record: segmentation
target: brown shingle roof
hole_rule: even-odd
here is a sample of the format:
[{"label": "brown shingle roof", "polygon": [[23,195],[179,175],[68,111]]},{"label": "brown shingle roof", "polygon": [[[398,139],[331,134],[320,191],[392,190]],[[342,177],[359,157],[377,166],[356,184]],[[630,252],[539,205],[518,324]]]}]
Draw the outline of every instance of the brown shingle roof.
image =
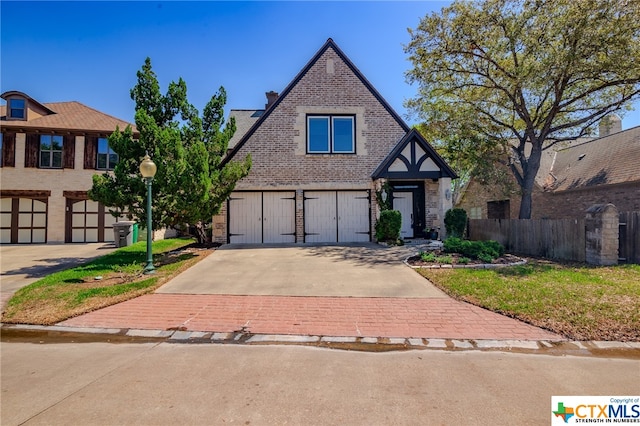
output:
[{"label": "brown shingle roof", "polygon": [[562,191],[596,186],[635,182],[640,182],[640,126],[633,128],[564,149],[558,151],[556,159],[551,172],[555,181],[551,188],[555,191]]},{"label": "brown shingle roof", "polygon": [[45,103],[41,104],[55,113],[26,121],[24,120],[7,120],[6,115],[6,105],[0,106],[0,125],[4,128],[38,129],[89,131],[107,133],[112,133],[118,126],[122,131],[127,125],[131,125],[134,132],[136,132],[135,125],[96,110],[76,101],[66,102]]}]

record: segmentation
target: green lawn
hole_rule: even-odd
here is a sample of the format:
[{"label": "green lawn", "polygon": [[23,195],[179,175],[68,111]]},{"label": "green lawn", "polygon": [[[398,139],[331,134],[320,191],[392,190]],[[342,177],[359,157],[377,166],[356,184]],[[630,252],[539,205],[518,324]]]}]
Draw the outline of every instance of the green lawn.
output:
[{"label": "green lawn", "polygon": [[79,266],[52,274],[17,291],[9,301],[2,317],[4,323],[52,324],[77,315],[127,300],[152,291],[172,276],[196,262],[200,257],[190,252],[171,252],[193,243],[193,239],[168,239],[153,242],[154,265],[157,269],[155,275],[143,275],[143,269],[146,264],[146,242],[139,242],[128,247],[121,248],[111,253]]},{"label": "green lawn", "polygon": [[611,267],[596,267],[580,265],[568,265],[532,260],[528,265],[493,269],[422,269],[417,271],[437,286],[455,298],[501,313],[550,330],[576,340],[599,340],[640,341],[640,265],[623,265]]}]

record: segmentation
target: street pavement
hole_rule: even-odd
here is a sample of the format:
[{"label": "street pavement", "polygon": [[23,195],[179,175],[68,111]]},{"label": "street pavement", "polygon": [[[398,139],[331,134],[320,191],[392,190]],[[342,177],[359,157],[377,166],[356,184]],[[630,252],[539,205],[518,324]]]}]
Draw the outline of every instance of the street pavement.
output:
[{"label": "street pavement", "polygon": [[32,343],[2,343],[1,424],[5,426],[22,425],[219,425],[226,424],[261,425],[550,425],[552,395],[640,395],[639,362],[631,359],[538,355],[498,352],[457,352],[418,350],[401,352],[369,353],[290,346],[204,345],[160,343],[121,344],[99,343],[72,344],[62,343]]}]

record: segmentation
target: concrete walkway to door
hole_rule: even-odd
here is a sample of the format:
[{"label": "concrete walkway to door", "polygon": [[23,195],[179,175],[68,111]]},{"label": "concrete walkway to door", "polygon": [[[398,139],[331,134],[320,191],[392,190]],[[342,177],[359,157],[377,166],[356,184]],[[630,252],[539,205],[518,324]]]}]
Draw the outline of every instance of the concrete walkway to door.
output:
[{"label": "concrete walkway to door", "polygon": [[156,293],[293,296],[354,297],[442,298],[447,296],[401,262],[405,258],[417,252],[416,247],[385,247],[371,243],[336,245],[292,245],[265,246],[232,244],[223,246],[211,255],[160,288]]}]

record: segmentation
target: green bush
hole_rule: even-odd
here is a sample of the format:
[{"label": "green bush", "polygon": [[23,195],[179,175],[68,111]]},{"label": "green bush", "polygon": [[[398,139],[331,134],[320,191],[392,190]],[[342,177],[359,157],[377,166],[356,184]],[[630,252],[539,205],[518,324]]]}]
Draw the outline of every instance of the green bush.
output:
[{"label": "green bush", "polygon": [[419,255],[422,261],[427,262],[435,262],[436,258],[435,254],[432,252],[420,252]]},{"label": "green bush", "polygon": [[380,217],[375,226],[376,238],[379,241],[383,241],[387,242],[391,241],[395,242],[400,238],[401,220],[401,212],[394,210],[385,210],[380,213]]},{"label": "green bush", "polygon": [[488,263],[504,254],[504,247],[499,243],[495,241],[474,241],[464,240],[454,237],[450,237],[445,240],[443,244],[443,251],[450,253],[459,253],[466,257],[474,259],[478,259],[484,262]]},{"label": "green bush", "polygon": [[467,214],[465,210],[460,208],[454,208],[447,211],[444,219],[447,236],[461,238],[463,237],[467,223]]}]

